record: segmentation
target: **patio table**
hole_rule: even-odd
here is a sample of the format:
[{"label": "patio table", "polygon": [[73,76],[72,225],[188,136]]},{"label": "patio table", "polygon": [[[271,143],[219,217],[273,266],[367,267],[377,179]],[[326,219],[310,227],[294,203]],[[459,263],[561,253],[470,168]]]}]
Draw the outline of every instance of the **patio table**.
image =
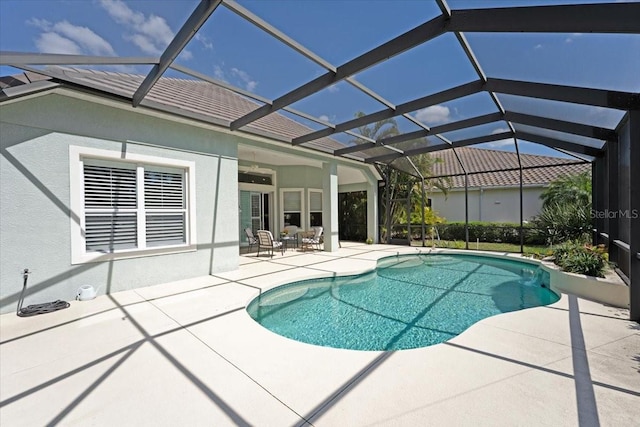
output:
[{"label": "patio table", "polygon": [[293,235],[294,236],[286,235],[280,237],[280,242],[282,242],[284,247],[284,251],[287,251],[288,247],[290,243],[288,242],[294,242],[296,249],[298,245],[298,241],[297,236]]}]

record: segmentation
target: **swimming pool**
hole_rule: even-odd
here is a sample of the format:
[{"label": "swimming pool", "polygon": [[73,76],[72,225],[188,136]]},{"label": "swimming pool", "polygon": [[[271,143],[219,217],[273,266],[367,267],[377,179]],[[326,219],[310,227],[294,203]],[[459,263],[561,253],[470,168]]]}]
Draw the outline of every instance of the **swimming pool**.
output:
[{"label": "swimming pool", "polygon": [[549,275],[536,265],[514,260],[472,255],[433,255],[424,254],[385,258],[379,261],[375,271],[364,275],[307,280],[283,285],[263,293],[252,301],[247,308],[249,315],[264,327],[280,335],[307,343],[338,348],[362,350],[395,350],[423,347],[443,342],[453,338],[481,319],[498,314],[533,307],[551,304],[560,298],[549,289]]}]

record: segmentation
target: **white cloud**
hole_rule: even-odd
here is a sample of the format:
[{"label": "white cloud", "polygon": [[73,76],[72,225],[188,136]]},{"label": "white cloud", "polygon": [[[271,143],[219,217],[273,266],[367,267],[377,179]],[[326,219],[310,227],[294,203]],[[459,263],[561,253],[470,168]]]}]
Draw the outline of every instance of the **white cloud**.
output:
[{"label": "white cloud", "polygon": [[139,34],[133,34],[124,38],[134,43],[137,47],[145,53],[152,55],[160,55],[162,52],[151,40],[143,35]]},{"label": "white cloud", "polygon": [[224,62],[213,66],[213,74],[215,78],[232,84],[236,86],[241,87],[248,91],[253,92],[259,83],[251,77],[247,72],[238,68],[234,67],[230,69],[225,66]]},{"label": "white cloud", "polygon": [[186,60],[190,60],[193,58],[193,54],[190,50],[184,49],[183,49],[180,54],[179,57],[182,59]]},{"label": "white cloud", "polygon": [[451,119],[450,114],[450,110],[448,107],[440,105],[433,105],[417,111],[416,118],[420,121],[427,124],[439,124],[449,122]]},{"label": "white cloud", "polygon": [[235,67],[231,69],[231,74],[238,79],[244,84],[246,90],[250,91],[254,91],[258,84],[258,82],[252,79],[248,73]]},{"label": "white cloud", "polygon": [[39,19],[34,17],[26,21],[27,24],[39,28],[44,31],[50,31],[52,26],[51,22],[48,21],[44,19]]},{"label": "white cloud", "polygon": [[36,45],[39,51],[50,53],[87,54],[95,55],[116,56],[116,53],[110,43],[87,27],[74,25],[65,20],[53,23],[43,19],[32,18],[26,23],[40,29],[43,31],[36,40]]},{"label": "white cloud", "polygon": [[[143,53],[151,55],[160,55],[167,47],[175,35],[173,31],[164,18],[151,14],[147,16],[141,12],[133,10],[121,0],[100,0],[100,4],[115,22],[124,26],[129,33],[124,36],[125,40],[132,41]],[[188,60],[194,56],[190,51],[185,49],[181,53],[180,58]]]},{"label": "white cloud", "polygon": [[195,38],[198,41],[202,44],[205,49],[212,50],[213,48],[213,44],[210,40],[210,39],[200,33],[196,33]]},{"label": "white cloud", "polygon": [[[507,139],[506,139],[495,141],[493,141],[486,143],[486,146],[492,148],[497,148],[509,146],[514,146],[514,140],[511,138]],[[510,132],[512,130],[509,128],[504,128],[500,127],[502,128],[497,128],[492,131],[491,134],[494,135],[506,132]]]},{"label": "white cloud", "polygon": [[573,43],[573,41],[577,38],[581,37],[584,34],[582,33],[572,33],[571,36],[570,36],[565,39],[565,43]]},{"label": "white cloud", "polygon": [[218,79],[224,81],[226,81],[226,78],[225,73],[223,69],[223,66],[217,65],[215,65],[214,68],[214,76]]},{"label": "white cloud", "polygon": [[505,140],[494,141],[486,143],[487,146],[493,148],[499,148],[509,146],[514,146],[514,140],[512,139],[503,139]]},{"label": "white cloud", "polygon": [[65,21],[58,22],[53,26],[53,30],[62,35],[75,42],[87,50],[90,54],[98,55],[115,56],[116,54],[111,44],[87,27],[74,25],[65,20]]},{"label": "white cloud", "polygon": [[248,91],[253,92],[258,83],[254,81],[251,81],[247,83],[246,88]]},{"label": "white cloud", "polygon": [[335,123],[336,119],[336,115],[334,114],[330,115],[324,114],[317,117],[321,120],[331,123]]},{"label": "white cloud", "polygon": [[153,15],[150,15],[149,17],[137,25],[136,29],[142,34],[150,39],[163,48],[167,46],[170,43],[174,36],[173,32],[167,23],[164,18]]},{"label": "white cloud", "polygon": [[60,54],[70,54],[79,55],[83,53],[80,46],[73,41],[54,32],[44,32],[38,36],[38,37],[35,41],[37,49],[41,52]]},{"label": "white cloud", "polygon": [[250,79],[250,77],[248,73],[244,71],[234,67],[231,70],[232,74],[237,77],[244,81],[249,81]]},{"label": "white cloud", "polygon": [[100,0],[101,5],[118,24],[139,25],[144,21],[144,16],[142,13],[133,11],[123,2],[119,0]]},{"label": "white cloud", "polygon": [[338,84],[335,84],[328,87],[328,91],[331,93],[334,93],[339,92],[340,89],[339,88],[337,85]]},{"label": "white cloud", "polygon": [[534,46],[534,49],[538,50],[543,48],[543,45],[542,44],[538,44]]}]

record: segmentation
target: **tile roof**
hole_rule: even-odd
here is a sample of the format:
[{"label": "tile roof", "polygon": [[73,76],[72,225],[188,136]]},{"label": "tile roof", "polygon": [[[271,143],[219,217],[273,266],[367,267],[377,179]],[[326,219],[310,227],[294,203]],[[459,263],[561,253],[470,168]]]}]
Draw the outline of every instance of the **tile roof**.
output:
[{"label": "tile roof", "polygon": [[[258,108],[262,105],[232,91],[205,81],[191,79],[168,77],[161,77],[143,100],[142,105],[154,106],[154,104],[167,107],[179,113],[192,113],[219,124],[224,125]],[[130,99],[145,77],[141,75],[54,66],[43,69],[41,73],[57,81],[79,85]],[[290,143],[292,138],[306,134],[314,130],[281,114],[270,114],[241,129]],[[345,145],[329,138],[323,138],[303,145],[329,154]],[[27,83],[36,78],[37,73],[27,72],[21,75],[6,77],[0,81],[0,88]]]},{"label": "tile roof", "polygon": [[[540,167],[535,169],[523,169],[523,185],[545,185],[562,176],[586,172],[591,170],[591,165],[577,160],[547,156],[527,154],[521,154],[521,160],[523,168],[532,167]],[[471,147],[462,147],[455,150],[468,172],[495,171],[502,169],[518,168],[517,154],[513,152]],[[519,170],[509,171],[469,174],[469,187],[508,186],[519,186]],[[429,154],[442,160],[434,165],[431,176],[439,176],[463,173],[452,150],[446,150]],[[453,176],[450,188],[464,188],[464,176]]]}]

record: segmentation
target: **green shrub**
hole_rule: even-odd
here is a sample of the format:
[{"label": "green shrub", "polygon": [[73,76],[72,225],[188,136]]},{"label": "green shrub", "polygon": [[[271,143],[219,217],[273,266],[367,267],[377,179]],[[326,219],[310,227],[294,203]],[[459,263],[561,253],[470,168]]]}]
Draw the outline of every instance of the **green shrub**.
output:
[{"label": "green shrub", "polygon": [[[469,222],[469,241],[474,243],[477,239],[481,242],[487,242],[520,244],[520,233],[519,229],[520,225],[516,223],[499,223],[477,222]],[[454,222],[452,223],[439,224],[437,227],[441,240],[458,240],[465,241],[465,222]],[[540,245],[546,243],[545,237],[536,232],[532,224],[524,224],[523,231],[525,243],[532,245]]]},{"label": "green shrub", "polygon": [[550,244],[569,241],[575,241],[586,242],[590,240],[592,227],[590,215],[591,205],[581,205],[574,203],[552,203],[545,206],[537,217],[533,221],[537,229],[540,230],[540,237],[545,240]]},{"label": "green shrub", "polygon": [[604,277],[604,272],[607,266],[607,254],[603,245],[596,246],[584,245],[578,243],[570,242],[559,246],[554,250],[555,264],[559,266],[565,271],[579,274],[583,274],[596,277]]},{"label": "green shrub", "polygon": [[578,250],[578,246],[572,243],[566,243],[556,247],[553,251],[553,255],[555,259],[554,261],[556,265],[562,267],[566,258],[569,254],[574,252]]}]

